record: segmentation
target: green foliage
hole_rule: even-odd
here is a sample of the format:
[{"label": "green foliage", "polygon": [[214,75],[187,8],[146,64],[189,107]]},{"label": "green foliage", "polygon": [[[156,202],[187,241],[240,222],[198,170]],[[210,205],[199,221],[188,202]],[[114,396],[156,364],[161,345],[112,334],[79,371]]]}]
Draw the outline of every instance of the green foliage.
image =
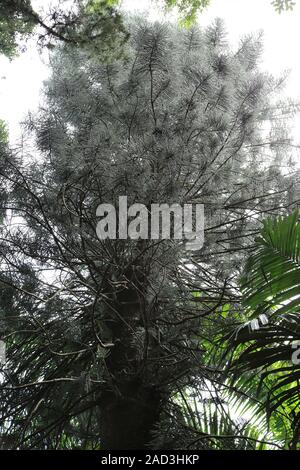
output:
[{"label": "green foliage", "polygon": [[233,357],[232,368],[239,377],[247,371],[260,372],[261,378],[257,389],[264,399],[264,403],[269,419],[276,410],[285,416],[285,420],[289,427],[289,447],[296,448],[300,442],[300,404],[299,393],[300,365],[292,361],[293,349],[293,344],[300,341],[300,232],[299,213],[296,209],[290,216],[274,219],[270,218],[265,221],[254,252],[247,262],[241,284],[244,303],[251,321],[244,325],[240,326],[236,334],[231,337],[231,343],[236,352]]},{"label": "green foliage", "polygon": [[28,38],[32,32],[37,21],[31,16],[28,15],[28,11],[31,11],[31,5],[30,0],[1,0],[0,5],[0,52],[11,59],[18,53],[20,39],[21,40]]},{"label": "green foliage", "polygon": [[40,46],[45,46],[50,49],[54,48],[57,42],[62,42],[69,45],[89,49],[94,56],[107,61],[109,57],[121,55],[123,46],[128,38],[128,34],[124,27],[122,17],[117,9],[119,2],[115,0],[74,0],[68,9],[63,6],[51,7],[49,12],[44,12],[40,14],[33,10],[30,0],[3,0],[0,5],[0,51],[11,59],[17,52],[20,41],[28,37],[34,33],[37,37],[37,41]]},{"label": "green foliage", "polygon": [[264,225],[260,236],[257,240],[257,248],[254,254],[249,259],[245,269],[245,274],[241,282],[246,306],[250,308],[255,318],[262,314],[266,314],[269,318],[282,316],[297,312],[300,306],[300,225],[298,220],[299,214],[297,210],[287,217],[274,219],[270,218],[264,221]]},{"label": "green foliage", "polygon": [[[189,27],[196,22],[197,18],[197,14],[203,12],[210,4],[210,0],[164,0],[167,9],[177,8],[180,16],[180,22],[184,27]],[[281,12],[292,10],[296,3],[295,1],[291,0],[273,0],[272,3],[273,6],[278,13],[283,13]]]},{"label": "green foliage", "polygon": [[189,27],[196,21],[197,17],[197,13],[202,11],[209,6],[211,0],[164,0],[168,9],[172,8],[177,7],[181,18],[181,23],[185,26]]},{"label": "green foliage", "polygon": [[[269,433],[253,420],[242,419],[243,413],[241,412],[239,417],[234,417],[235,403],[237,399],[233,392],[222,395],[219,391],[218,398],[214,397],[214,393],[207,393],[207,398],[201,398],[201,392],[195,393],[185,393],[178,397],[178,402],[183,411],[183,415],[194,441],[194,448],[203,449],[226,450],[264,450],[272,448],[272,440],[271,433]],[[253,404],[243,396],[244,405],[249,404],[255,409]],[[242,411],[246,412],[246,406],[244,406]]]},{"label": "green foliage", "polygon": [[296,4],[296,2],[292,0],[273,0],[272,3],[275,9],[279,14],[283,12],[284,11],[288,11],[293,9],[293,8]]},{"label": "green foliage", "polygon": [[88,0],[86,4],[85,3],[85,8],[86,12],[90,14],[94,14],[101,13],[104,7],[114,7],[119,5],[120,4],[120,0]]},{"label": "green foliage", "polygon": [[[128,39],[128,33],[124,27],[123,18],[119,10],[120,0],[74,0],[69,9],[60,7],[50,8],[49,13],[38,14],[32,7],[30,0],[2,0],[0,4],[0,52],[11,59],[17,54],[20,48],[20,44],[34,33],[38,35],[38,44],[52,49],[57,41],[59,41],[89,49],[93,55],[107,61],[112,58],[123,54],[123,47]],[[210,0],[163,0],[168,10],[177,7],[180,17],[180,23],[186,27],[191,27],[196,21],[198,12],[204,11],[210,5]],[[278,12],[292,9],[295,4],[292,0],[273,0],[273,5]]]},{"label": "green foliage", "polygon": [[124,25],[122,16],[117,8],[120,4],[120,0],[88,0],[79,2],[79,9],[78,18],[75,24],[75,30],[66,31],[66,37],[72,40],[79,46],[90,52],[92,56],[108,62],[114,59],[119,58],[123,55],[124,46],[130,36]]}]

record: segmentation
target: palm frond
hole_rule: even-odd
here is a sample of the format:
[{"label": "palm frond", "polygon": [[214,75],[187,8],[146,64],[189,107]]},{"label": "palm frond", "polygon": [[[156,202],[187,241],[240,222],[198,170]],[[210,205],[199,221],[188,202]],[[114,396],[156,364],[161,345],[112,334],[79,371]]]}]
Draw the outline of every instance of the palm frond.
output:
[{"label": "palm frond", "polygon": [[243,295],[243,302],[249,321],[243,324],[230,336],[229,343],[232,356],[231,363],[231,369],[237,382],[245,381],[245,376],[250,383],[254,376],[257,384],[257,393],[262,399],[270,423],[274,412],[280,415],[289,429],[287,438],[290,447],[296,448],[300,441],[300,366],[298,361],[292,361],[294,344],[300,340],[300,235],[299,212],[296,210],[286,218],[266,219],[261,234],[257,241],[257,248],[247,262],[241,284]]}]

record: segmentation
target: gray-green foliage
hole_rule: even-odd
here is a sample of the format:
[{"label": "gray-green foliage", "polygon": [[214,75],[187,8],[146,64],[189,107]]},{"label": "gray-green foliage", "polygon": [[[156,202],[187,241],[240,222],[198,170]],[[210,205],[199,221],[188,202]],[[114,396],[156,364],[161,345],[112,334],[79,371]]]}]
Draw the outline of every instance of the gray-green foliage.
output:
[{"label": "gray-green foliage", "polygon": [[[185,31],[161,24],[151,25],[139,19],[129,25],[131,35],[126,52],[127,59],[102,66],[83,50],[59,48],[51,62],[52,76],[45,88],[45,104],[37,115],[28,120],[27,129],[35,134],[39,158],[31,162],[27,155],[23,163],[8,159],[0,175],[11,186],[9,209],[26,221],[18,227],[6,225],[3,229],[2,281],[12,287],[14,310],[6,318],[8,358],[0,404],[1,424],[6,423],[5,431],[22,448],[96,448],[108,446],[145,446],[155,435],[155,447],[176,448],[177,443],[198,448],[209,447],[209,440],[199,440],[198,430],[187,424],[174,399],[179,391],[223,379],[206,361],[205,352],[213,325],[202,323],[227,303],[240,303],[236,280],[241,264],[258,228],[258,219],[271,210],[275,214],[294,202],[287,197],[292,184],[291,176],[282,176],[279,168],[290,141],[281,120],[287,108],[275,104],[273,96],[281,82],[260,71],[257,64],[261,49],[260,38],[245,37],[234,52],[227,46],[223,24],[218,21],[203,32],[195,28]],[[150,206],[153,202],[204,203],[206,214],[205,247],[201,253],[188,254],[180,242],[149,240],[99,240],[96,235],[96,206],[103,202],[117,204],[119,195],[128,195],[128,205],[137,202]],[[271,119],[270,131],[266,135],[265,128]]]},{"label": "gray-green foliage", "polygon": [[292,10],[295,5],[296,5],[296,1],[290,0],[273,0],[272,3],[275,9],[278,13],[282,13],[283,11],[287,11]]},{"label": "gray-green foliage", "polygon": [[[8,155],[8,132],[6,124],[3,120],[0,119],[0,165],[2,165],[4,160]],[[5,184],[3,188],[2,184],[0,187],[1,189],[1,194],[0,219],[0,223],[2,223],[3,219],[3,207],[6,195],[5,186]]]},{"label": "gray-green foliage", "polygon": [[39,45],[53,48],[59,41],[69,45],[87,49],[96,57],[107,60],[112,57],[121,55],[123,44],[128,39],[128,34],[124,27],[122,18],[118,10],[118,0],[75,0],[67,6],[60,0],[53,7],[50,3],[40,12],[34,10],[30,0],[2,0],[0,6],[0,52],[10,58],[14,57],[18,52],[23,41],[32,36],[36,38]]}]

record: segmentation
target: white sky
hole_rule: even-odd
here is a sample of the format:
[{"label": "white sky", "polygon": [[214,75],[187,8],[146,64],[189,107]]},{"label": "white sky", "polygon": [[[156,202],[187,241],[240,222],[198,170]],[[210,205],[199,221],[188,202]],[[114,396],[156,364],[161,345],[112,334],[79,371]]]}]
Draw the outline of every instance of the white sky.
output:
[{"label": "white sky", "polygon": [[[199,24],[206,26],[217,16],[223,18],[227,27],[229,40],[234,46],[242,35],[264,29],[264,52],[262,68],[277,74],[287,69],[291,71],[285,94],[300,102],[300,60],[298,56],[300,44],[300,0],[297,0],[294,10],[280,15],[275,12],[271,4],[271,0],[211,0],[211,4],[207,11],[199,15]],[[12,142],[19,136],[19,123],[29,110],[33,110],[37,107],[43,80],[47,78],[48,74],[45,57],[42,59],[34,47],[28,47],[27,51],[11,62],[4,57],[0,57],[0,118],[5,120],[8,124]],[[171,15],[164,16],[163,11],[155,7],[155,0],[123,0],[123,8],[128,11],[134,11],[143,12],[148,18],[161,20],[172,19]],[[295,122],[295,139],[300,141],[300,117]],[[50,0],[33,0],[33,5],[47,6]],[[163,0],[156,0],[160,5]]]}]

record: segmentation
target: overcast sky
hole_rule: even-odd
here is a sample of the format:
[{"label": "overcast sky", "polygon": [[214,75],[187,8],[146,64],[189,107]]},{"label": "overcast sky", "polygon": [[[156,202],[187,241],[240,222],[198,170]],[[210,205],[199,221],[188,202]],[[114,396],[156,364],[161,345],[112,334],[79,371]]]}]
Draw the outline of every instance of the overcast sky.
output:
[{"label": "overcast sky", "polygon": [[[264,52],[262,64],[262,68],[277,74],[287,69],[291,70],[285,93],[295,99],[300,101],[300,61],[299,57],[300,35],[300,9],[299,0],[293,11],[278,15],[271,5],[271,0],[211,0],[211,4],[207,11],[199,16],[199,25],[207,26],[217,16],[223,18],[227,27],[229,40],[234,46],[242,35],[252,32],[264,31]],[[45,59],[41,58],[34,47],[28,47],[27,51],[11,62],[0,56],[0,117],[8,123],[12,141],[16,139],[19,133],[19,123],[27,112],[37,107],[43,80],[47,78],[48,72]],[[144,12],[148,18],[162,20],[171,19],[169,14],[166,18],[161,10],[155,7],[155,1],[147,0],[123,0],[123,8],[128,11],[135,11]],[[296,119],[295,124],[295,134],[296,140],[300,141],[300,119]],[[33,0],[33,5],[47,5],[50,0]],[[163,2],[157,0],[158,4]]]}]

